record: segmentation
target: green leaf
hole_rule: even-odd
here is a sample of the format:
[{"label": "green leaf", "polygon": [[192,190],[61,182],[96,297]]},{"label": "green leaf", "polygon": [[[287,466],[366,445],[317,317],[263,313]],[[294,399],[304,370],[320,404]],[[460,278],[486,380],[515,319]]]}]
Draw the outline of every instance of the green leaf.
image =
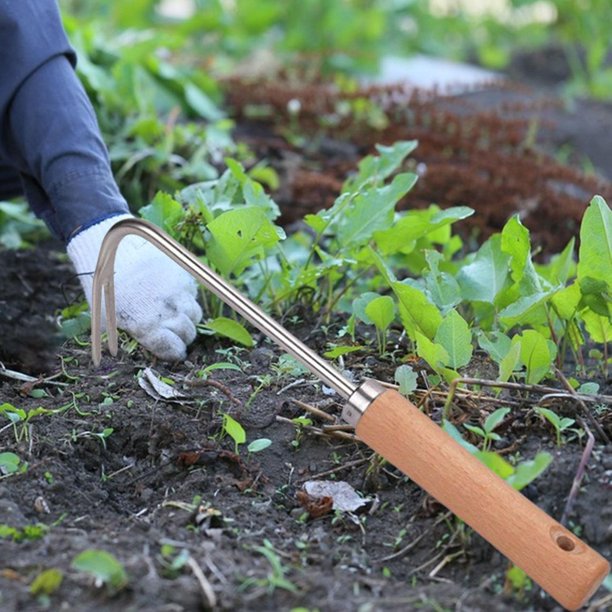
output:
[{"label": "green leaf", "polygon": [[531,460],[523,461],[516,466],[514,473],[505,480],[515,489],[520,491],[543,473],[553,460],[552,455],[546,452],[540,452]]},{"label": "green leaf", "polygon": [[407,396],[417,388],[417,374],[409,365],[401,365],[395,370],[394,379],[399,386],[399,391],[402,395]]},{"label": "green leaf", "polygon": [[517,214],[515,214],[508,221],[503,228],[501,234],[501,250],[511,256],[510,265],[512,277],[515,282],[519,282],[525,274],[531,271],[535,274],[533,266],[529,269],[531,262],[530,252],[531,246],[528,229],[523,226]]},{"label": "green leaf", "polygon": [[430,269],[424,276],[427,289],[434,303],[443,311],[452,308],[461,302],[461,290],[456,280],[451,274],[439,270],[438,265],[443,259],[443,255],[437,251],[431,250],[425,251],[425,257]]},{"label": "green leaf", "polygon": [[492,432],[503,420],[510,411],[510,408],[499,408],[492,413],[488,416],[484,423],[484,430],[488,433]]},{"label": "green leaf", "polygon": [[575,282],[555,293],[551,298],[551,302],[557,313],[563,320],[567,321],[573,318],[577,313],[582,296],[579,284]]},{"label": "green leaf", "polygon": [[212,264],[224,275],[238,274],[246,267],[251,264],[254,258],[264,256],[264,248],[274,246],[284,234],[268,218],[264,210],[255,206],[245,206],[222,213],[207,226],[212,238],[207,246],[207,255]]},{"label": "green leaf", "polygon": [[352,307],[353,314],[360,320],[365,323],[371,325],[373,322],[368,315],[366,311],[366,308],[371,301],[378,298],[380,294],[373,292],[365,292],[353,300]]},{"label": "green leaf", "polygon": [[244,326],[238,322],[232,319],[224,317],[217,317],[217,318],[209,320],[203,325],[204,328],[209,329],[217,334],[228,338],[244,346],[250,347],[254,345],[254,342],[252,336]]},{"label": "green leaf", "polygon": [[475,454],[479,452],[478,448],[465,440],[461,435],[457,428],[450,422],[445,419],[442,424],[442,428],[453,440],[459,444],[466,450],[472,454]]},{"label": "green leaf", "polygon": [[184,89],[185,99],[190,108],[198,114],[201,118],[211,121],[216,121],[222,118],[223,114],[217,106],[212,101],[201,89],[191,82],[186,82]]},{"label": "green leaf", "polygon": [[511,343],[510,348],[505,356],[499,363],[499,373],[498,380],[502,382],[507,382],[513,374],[515,370],[520,369],[519,366],[521,350],[521,342]]},{"label": "green leaf", "polygon": [[541,306],[548,301],[553,292],[552,290],[547,292],[539,292],[529,295],[520,297],[511,304],[499,312],[499,319],[507,330],[517,325],[522,323]]},{"label": "green leaf", "polygon": [[449,364],[450,358],[448,353],[442,345],[435,343],[430,340],[425,336],[417,331],[416,334],[417,350],[417,354],[427,362],[435,371],[439,371]]},{"label": "green leaf", "polygon": [[479,459],[486,466],[499,476],[505,480],[511,478],[515,471],[514,467],[502,457],[494,452],[490,451],[480,451],[480,450],[474,453],[475,457]]},{"label": "green leaf", "polygon": [[357,195],[342,217],[337,232],[338,242],[345,248],[351,246],[366,244],[371,238],[375,231],[386,229],[392,224],[395,205],[412,187],[415,183],[417,178],[415,174],[404,173],[396,176],[390,185],[372,189]]},{"label": "green leaf", "polygon": [[605,344],[612,341],[612,323],[608,317],[603,317],[599,315],[591,310],[587,310],[580,314],[591,340]]},{"label": "green leaf", "polygon": [[535,410],[536,413],[542,416],[552,424],[555,429],[560,431],[561,427],[561,418],[553,411],[549,409],[541,407],[536,407]]},{"label": "green leaf", "polygon": [[71,563],[71,567],[75,569],[86,573],[94,577],[97,586],[106,585],[115,590],[119,590],[126,586],[128,582],[128,577],[122,564],[118,561],[114,555],[104,550],[92,549],[88,549],[76,556]]},{"label": "green leaf", "polygon": [[19,472],[21,460],[17,454],[10,452],[4,452],[0,454],[0,473],[10,474]]},{"label": "green leaf", "polygon": [[441,210],[437,206],[433,205],[425,210],[411,210],[407,212],[388,230],[376,232],[374,236],[376,242],[381,251],[387,255],[397,253],[409,253],[414,250],[417,240],[433,234],[457,221],[472,215],[474,210],[467,207],[457,207]]},{"label": "green leaf", "polygon": [[236,450],[240,444],[244,444],[246,440],[246,433],[242,425],[227,413],[223,413],[223,431],[232,438],[235,444]]},{"label": "green leaf", "polygon": [[577,271],[579,282],[588,277],[602,281],[609,287],[612,283],[612,211],[605,201],[601,196],[595,196],[591,201],[583,217],[580,230],[580,238],[579,259]]},{"label": "green leaf", "polygon": [[505,285],[508,275],[508,264],[510,260],[510,256],[501,250],[501,239],[500,235],[494,235],[482,245],[472,262],[462,267],[457,276],[457,280],[461,288],[463,298],[472,301],[480,301],[492,303]]},{"label": "green leaf", "polygon": [[537,384],[550,370],[555,355],[547,339],[538,332],[534,330],[526,330],[522,334],[514,336],[512,342],[515,343],[520,342],[520,357],[522,364],[527,368],[526,377],[527,384]]},{"label": "green leaf", "polygon": [[159,227],[170,233],[183,216],[184,212],[182,205],[168,194],[163,192],[158,192],[150,204],[140,208],[139,213],[141,217],[153,223]]},{"label": "green leaf", "polygon": [[329,359],[335,359],[341,356],[355,352],[359,351],[364,350],[364,346],[357,346],[343,345],[332,348],[324,353],[323,352],[323,356]]},{"label": "green leaf", "polygon": [[272,440],[265,438],[261,438],[253,441],[247,446],[248,453],[255,453],[263,451],[267,448],[272,444]]},{"label": "green leaf", "polygon": [[56,568],[50,568],[39,573],[30,585],[30,591],[34,596],[43,595],[51,595],[58,590],[62,583],[63,579],[63,572]]},{"label": "green leaf", "polygon": [[446,316],[440,324],[435,335],[434,342],[441,345],[446,351],[448,355],[448,360],[444,364],[453,368],[458,368],[466,365],[470,361],[472,354],[472,336],[466,321],[453,308]]},{"label": "green leaf", "polygon": [[393,300],[390,296],[380,296],[369,302],[365,308],[365,313],[378,329],[383,332],[389,327],[395,316],[395,304]]},{"label": "green leaf", "polygon": [[501,332],[494,331],[487,333],[480,331],[477,337],[479,346],[498,364],[506,357],[511,348],[511,339],[506,335]]},{"label": "green leaf", "polygon": [[436,306],[429,301],[423,292],[416,288],[401,282],[391,282],[391,286],[398,300],[400,317],[408,335],[412,340],[416,340],[416,334],[420,333],[430,339],[434,337],[442,321],[442,317]]}]

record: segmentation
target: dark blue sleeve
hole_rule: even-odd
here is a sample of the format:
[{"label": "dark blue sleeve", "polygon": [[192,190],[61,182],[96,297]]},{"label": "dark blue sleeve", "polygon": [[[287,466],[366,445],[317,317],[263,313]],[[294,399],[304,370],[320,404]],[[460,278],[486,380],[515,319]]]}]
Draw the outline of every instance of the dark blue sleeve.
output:
[{"label": "dark blue sleeve", "polygon": [[95,114],[85,92],[74,71],[75,56],[65,35],[55,0],[0,0],[0,162],[16,169],[21,175],[26,195],[34,212],[43,219],[54,233],[66,241],[80,229],[115,214],[129,212],[113,178],[106,148],[99,131]]}]

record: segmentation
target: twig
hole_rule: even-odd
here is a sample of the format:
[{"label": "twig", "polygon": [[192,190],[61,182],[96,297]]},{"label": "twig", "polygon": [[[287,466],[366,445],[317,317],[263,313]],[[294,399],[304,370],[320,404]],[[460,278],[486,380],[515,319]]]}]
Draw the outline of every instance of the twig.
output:
[{"label": "twig", "polygon": [[584,416],[586,416],[604,442],[608,444],[612,443],[609,437],[591,413],[584,402],[582,396],[577,393],[565,376],[559,369],[556,369],[557,376],[569,392],[570,395],[576,400],[580,407]]},{"label": "twig", "polygon": [[[350,441],[358,441],[358,438],[353,434],[343,431],[325,431],[317,427],[309,425],[298,425],[303,429],[318,436],[325,437],[333,437]],[[295,428],[296,424],[290,419],[277,415],[275,418],[277,422],[285,423],[293,425]]]},{"label": "twig", "polygon": [[226,395],[231,402],[239,406],[242,406],[242,402],[237,398],[233,394],[227,386],[220,382],[209,378],[203,379],[196,379],[189,377],[185,379],[185,383],[190,387],[207,386],[211,386],[219,390]]},{"label": "twig", "polygon": [[573,481],[565,506],[560,522],[562,525],[566,525],[571,512],[581,484],[589,460],[594,446],[595,439],[590,429],[582,419],[578,419],[579,423],[584,429],[587,435],[587,442],[583,451],[580,462]]},{"label": "twig", "polygon": [[[485,379],[466,377],[461,377],[453,380],[449,386],[449,390],[444,409],[444,418],[448,418],[448,413],[459,384],[467,384],[483,386],[495,388],[501,388],[525,391],[534,393],[549,394],[553,393],[557,394],[561,391],[556,388],[541,385],[509,382],[495,381]],[[612,396],[600,395],[587,395],[579,394],[569,385],[570,395],[583,402],[588,401],[597,401],[612,402]],[[598,434],[601,431],[607,440],[607,438],[597,423]],[[560,374],[559,370],[556,371]]]},{"label": "twig", "polygon": [[288,390],[302,385],[311,382],[303,378],[302,378],[295,380],[281,388],[276,394],[278,396],[284,393]]},{"label": "twig", "polygon": [[321,472],[317,474],[301,478],[295,481],[299,484],[308,480],[313,480],[329,476],[343,470],[352,468],[357,467],[361,465],[370,461],[372,456],[371,454],[370,456],[361,458],[360,459],[345,463],[341,465],[331,469]]},{"label": "twig", "polygon": [[335,422],[334,417],[322,410],[316,407],[304,402],[294,398],[291,398],[291,402],[303,409],[316,416],[324,420],[331,422]]},{"label": "twig", "polygon": [[204,607],[211,610],[215,608],[217,603],[216,597],[213,589],[205,575],[200,567],[193,557],[189,556],[187,560],[187,563],[193,572],[202,590]]},{"label": "twig", "polygon": [[612,593],[611,593],[599,599],[592,602],[592,603],[587,610],[587,612],[595,612],[610,609],[606,606],[612,605]]}]

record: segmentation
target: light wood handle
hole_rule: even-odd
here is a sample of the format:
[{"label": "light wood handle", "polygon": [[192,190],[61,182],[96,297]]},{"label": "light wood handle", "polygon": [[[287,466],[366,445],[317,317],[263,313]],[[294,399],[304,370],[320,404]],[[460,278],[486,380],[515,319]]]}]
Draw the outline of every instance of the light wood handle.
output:
[{"label": "light wood handle", "polygon": [[356,435],[378,453],[403,472],[471,527],[520,568],[564,607],[571,610],[579,608],[591,597],[611,569],[605,559],[509,485],[463,448],[431,420],[397,392],[389,390],[378,396],[366,410],[356,425]]}]

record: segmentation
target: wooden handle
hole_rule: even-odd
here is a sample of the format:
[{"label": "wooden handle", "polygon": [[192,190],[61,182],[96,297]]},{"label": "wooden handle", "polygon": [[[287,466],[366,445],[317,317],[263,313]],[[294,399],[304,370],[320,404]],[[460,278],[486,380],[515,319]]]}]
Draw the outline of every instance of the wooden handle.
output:
[{"label": "wooden handle", "polygon": [[378,453],[403,472],[471,527],[520,568],[564,607],[573,610],[579,608],[591,597],[611,569],[605,559],[509,485],[463,448],[431,420],[397,392],[390,390],[379,395],[365,411],[356,425],[356,435]]}]

